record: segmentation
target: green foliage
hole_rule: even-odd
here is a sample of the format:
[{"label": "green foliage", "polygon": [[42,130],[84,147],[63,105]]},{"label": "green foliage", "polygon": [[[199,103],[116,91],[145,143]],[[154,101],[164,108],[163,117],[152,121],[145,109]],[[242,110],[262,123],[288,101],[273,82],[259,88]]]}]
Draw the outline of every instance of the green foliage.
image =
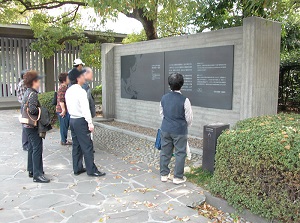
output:
[{"label": "green foliage", "polygon": [[100,104],[102,104],[102,85],[99,85],[95,87],[92,89],[92,94],[94,98],[99,98]]},{"label": "green foliage", "polygon": [[136,33],[128,34],[126,38],[124,38],[122,42],[123,44],[127,44],[137,42],[146,41],[147,39],[146,35],[144,30],[143,29],[140,33]]},{"label": "green foliage", "polygon": [[98,43],[84,43],[80,48],[81,50],[80,54],[80,58],[84,61],[86,65],[95,68],[101,68],[101,43],[97,42]]},{"label": "green foliage", "polygon": [[157,25],[158,35],[160,38],[162,37],[177,36],[179,35],[195,33],[195,27],[191,25],[191,15],[195,13],[196,13],[197,6],[197,2],[192,0],[189,1],[185,0],[177,0],[175,1],[174,2],[174,8],[175,9],[171,10],[168,8],[163,8],[159,11]]},{"label": "green foliage", "polygon": [[237,208],[246,208],[253,212],[269,219],[278,219],[285,223],[300,222],[300,211],[299,213],[300,202],[300,116],[293,114],[281,114],[274,116],[268,116],[253,118],[238,122],[234,130],[224,132],[219,138],[217,148],[215,170],[210,187],[211,191],[216,194],[220,195]]},{"label": "green foliage", "polygon": [[39,95],[39,101],[41,105],[42,106],[48,109],[49,113],[50,113],[52,125],[53,124],[55,123],[57,119],[56,110],[56,106],[54,105],[52,105],[53,97],[54,99],[54,91],[50,91],[52,92],[47,92],[40,94]]},{"label": "green foliage", "polygon": [[200,187],[207,188],[209,184],[210,186],[211,180],[213,175],[209,172],[204,170],[200,167],[201,168],[196,168],[192,169],[190,173],[186,173],[185,175],[188,179],[190,181],[196,184],[202,186]]}]

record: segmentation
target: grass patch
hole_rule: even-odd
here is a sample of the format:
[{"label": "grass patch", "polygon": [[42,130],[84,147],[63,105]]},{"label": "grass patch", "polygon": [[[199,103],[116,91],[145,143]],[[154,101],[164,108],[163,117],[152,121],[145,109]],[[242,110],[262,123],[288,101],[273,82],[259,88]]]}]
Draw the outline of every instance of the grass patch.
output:
[{"label": "grass patch", "polygon": [[202,167],[198,167],[200,168],[192,168],[191,172],[190,173],[186,173],[185,175],[189,181],[202,187],[205,189],[208,189],[209,185],[210,185],[213,174],[212,174],[208,171],[203,170]]}]

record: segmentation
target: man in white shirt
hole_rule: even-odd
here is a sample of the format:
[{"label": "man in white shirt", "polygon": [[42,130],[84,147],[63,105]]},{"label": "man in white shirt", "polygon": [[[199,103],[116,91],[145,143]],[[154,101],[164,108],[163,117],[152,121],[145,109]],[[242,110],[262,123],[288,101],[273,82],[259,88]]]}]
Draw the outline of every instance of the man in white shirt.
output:
[{"label": "man in white shirt", "polygon": [[[86,91],[81,87],[85,83],[84,70],[80,71],[74,67],[69,73],[69,77],[71,85],[66,92],[65,96],[67,108],[69,112],[70,116],[70,125],[72,137],[73,144],[72,145],[73,149],[72,150],[73,166],[74,174],[77,175],[86,172],[89,176],[100,177],[105,175],[105,173],[99,171],[94,163],[93,143],[91,139],[91,134],[94,130],[94,125],[93,125]],[[83,156],[85,161],[86,169],[83,168]]]}]

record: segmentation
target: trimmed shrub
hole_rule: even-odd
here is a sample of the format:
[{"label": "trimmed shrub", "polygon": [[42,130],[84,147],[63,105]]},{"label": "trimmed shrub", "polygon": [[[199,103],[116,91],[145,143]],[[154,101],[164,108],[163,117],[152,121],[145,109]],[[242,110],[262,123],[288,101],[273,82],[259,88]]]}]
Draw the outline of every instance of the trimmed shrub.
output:
[{"label": "trimmed shrub", "polygon": [[95,99],[98,98],[101,105],[102,103],[102,85],[99,85],[95,87],[92,89],[92,94]]},{"label": "trimmed shrub", "polygon": [[269,219],[275,219],[285,222],[300,222],[300,116],[295,114],[281,114],[274,116],[266,116],[253,118],[238,122],[234,130],[230,130],[226,131],[219,137],[216,156],[215,172],[210,185],[210,190],[226,199],[229,203],[241,210],[245,208],[256,214]]},{"label": "trimmed shrub", "polygon": [[52,104],[53,99],[54,95],[54,91],[50,91],[52,92],[47,92],[40,94],[39,95],[39,101],[41,105],[42,106],[48,109],[51,116],[52,124],[54,124],[55,123],[57,119],[56,110],[56,106]]}]

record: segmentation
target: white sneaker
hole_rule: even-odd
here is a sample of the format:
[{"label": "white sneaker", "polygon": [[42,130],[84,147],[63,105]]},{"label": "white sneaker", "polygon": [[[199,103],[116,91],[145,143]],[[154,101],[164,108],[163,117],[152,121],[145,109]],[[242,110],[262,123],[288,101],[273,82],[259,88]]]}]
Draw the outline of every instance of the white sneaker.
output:
[{"label": "white sneaker", "polygon": [[174,178],[173,181],[174,184],[178,185],[183,183],[186,182],[187,178],[184,176],[182,179],[178,178]]},{"label": "white sneaker", "polygon": [[170,173],[169,175],[163,176],[161,176],[161,181],[163,182],[167,182],[170,178]]}]

